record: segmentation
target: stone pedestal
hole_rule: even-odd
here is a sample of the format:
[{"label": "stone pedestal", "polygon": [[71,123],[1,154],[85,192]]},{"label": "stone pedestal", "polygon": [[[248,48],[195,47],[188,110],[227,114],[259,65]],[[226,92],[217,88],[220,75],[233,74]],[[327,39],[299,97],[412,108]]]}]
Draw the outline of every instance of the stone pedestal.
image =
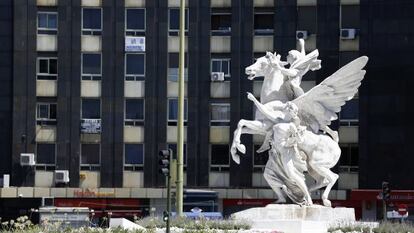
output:
[{"label": "stone pedestal", "polygon": [[351,222],[355,221],[355,216],[354,209],[341,207],[333,208],[318,205],[308,206],[302,206],[291,204],[270,204],[265,207],[253,208],[238,212],[231,215],[238,220],[246,220],[252,223],[252,229],[266,229],[280,231],[287,233],[326,233],[329,226],[339,222]]}]

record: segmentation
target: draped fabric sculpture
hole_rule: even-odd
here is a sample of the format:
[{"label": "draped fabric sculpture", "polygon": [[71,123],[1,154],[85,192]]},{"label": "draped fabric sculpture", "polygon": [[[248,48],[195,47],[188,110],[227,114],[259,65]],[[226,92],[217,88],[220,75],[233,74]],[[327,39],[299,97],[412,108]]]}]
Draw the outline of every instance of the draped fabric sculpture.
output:
[{"label": "draped fabric sculpture", "polygon": [[[268,151],[269,157],[264,173],[264,177],[276,194],[280,203],[285,202],[287,197],[297,204],[306,205],[313,205],[310,192],[325,187],[322,197],[323,205],[331,206],[328,195],[339,176],[330,170],[338,161],[341,153],[338,143],[338,132],[331,130],[328,126],[332,121],[337,119],[336,113],[340,112],[341,107],[356,94],[365,74],[363,68],[369,59],[364,56],[358,58],[341,68],[318,85],[305,93],[300,86],[302,78],[308,71],[314,71],[321,68],[321,61],[317,59],[319,50],[315,50],[308,54],[305,53],[304,42],[301,38],[300,43],[301,51],[293,50],[289,52],[286,63],[279,55],[268,52],[245,70],[250,80],[263,75],[264,79],[259,101],[251,93],[247,93],[248,99],[252,101],[257,108],[254,120],[240,120],[234,134],[231,150],[232,159],[239,164],[240,158],[237,152],[244,154],[246,150],[240,140],[241,134],[258,134],[264,136],[264,141],[258,152]],[[310,187],[306,186],[304,173],[306,170],[316,183]]]}]

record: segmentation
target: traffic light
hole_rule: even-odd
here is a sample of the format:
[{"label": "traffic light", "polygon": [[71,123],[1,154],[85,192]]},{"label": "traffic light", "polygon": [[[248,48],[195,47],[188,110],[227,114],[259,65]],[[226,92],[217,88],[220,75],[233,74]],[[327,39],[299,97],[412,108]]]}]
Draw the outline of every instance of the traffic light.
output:
[{"label": "traffic light", "polygon": [[159,166],[160,164],[159,172],[164,175],[167,176],[169,176],[170,168],[170,159],[172,155],[171,154],[171,150],[162,150],[160,151],[159,152]]},{"label": "traffic light", "polygon": [[388,200],[390,199],[390,195],[391,189],[390,191],[389,183],[387,182],[382,182],[382,194],[383,200]]},{"label": "traffic light", "polygon": [[163,211],[163,221],[166,222],[169,220],[169,215],[168,211],[164,210],[166,211]]}]

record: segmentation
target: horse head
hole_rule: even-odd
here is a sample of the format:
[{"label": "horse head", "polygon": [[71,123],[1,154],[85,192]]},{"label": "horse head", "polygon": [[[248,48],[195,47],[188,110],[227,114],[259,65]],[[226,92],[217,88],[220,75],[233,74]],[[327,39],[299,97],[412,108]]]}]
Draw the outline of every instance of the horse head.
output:
[{"label": "horse head", "polygon": [[257,59],[255,63],[247,67],[246,66],[245,72],[248,77],[249,80],[253,80],[256,77],[260,77],[264,76],[268,74],[273,70],[276,69],[281,66],[283,66],[287,63],[281,61],[280,59],[280,55],[277,55],[276,52],[274,54],[270,52],[266,52],[266,55],[261,57]]}]

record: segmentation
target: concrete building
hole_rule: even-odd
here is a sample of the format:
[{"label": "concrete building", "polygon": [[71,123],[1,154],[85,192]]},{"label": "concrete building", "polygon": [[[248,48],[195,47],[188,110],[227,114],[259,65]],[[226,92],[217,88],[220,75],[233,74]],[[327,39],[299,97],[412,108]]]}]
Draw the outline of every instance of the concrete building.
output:
[{"label": "concrete building", "polygon": [[[166,196],[163,176],[158,173],[158,151],[167,148],[176,149],[178,52],[178,0],[1,0],[0,7],[1,74],[0,99],[1,134],[4,138],[0,143],[3,161],[0,167],[2,174],[11,174],[11,188],[1,188],[0,196],[11,200],[20,194],[29,199],[52,195],[62,205],[85,198],[137,201],[134,205],[147,208],[161,204]],[[412,12],[414,5],[402,0],[396,0],[391,4],[385,1],[354,0],[189,0],[187,4],[186,41],[185,187],[217,190],[220,200],[220,210],[227,213],[249,206],[260,206],[273,201],[274,196],[262,176],[267,156],[253,152],[260,146],[261,138],[248,136],[241,138],[248,149],[239,166],[229,158],[229,147],[238,119],[253,119],[253,105],[244,97],[247,90],[259,96],[261,84],[260,78],[252,82],[245,77],[244,68],[267,51],[276,51],[284,56],[295,46],[298,36],[305,38],[307,51],[319,48],[323,69],[305,76],[303,86],[307,90],[359,55],[369,55],[368,72],[359,94],[344,107],[334,127],[338,129],[343,153],[336,170],[341,176],[331,196],[334,205],[352,206],[357,208],[357,217],[373,218],[377,217],[376,199],[352,198],[357,189],[379,189],[382,180],[389,180],[397,189],[412,189],[413,181],[405,178],[411,173],[409,118],[412,109],[409,105],[409,76],[411,69],[410,53],[413,49]],[[21,166],[21,153],[34,154],[36,166]],[[65,185],[55,183],[55,170],[68,174],[69,182]],[[223,72],[224,80],[212,79],[212,72]]]}]

